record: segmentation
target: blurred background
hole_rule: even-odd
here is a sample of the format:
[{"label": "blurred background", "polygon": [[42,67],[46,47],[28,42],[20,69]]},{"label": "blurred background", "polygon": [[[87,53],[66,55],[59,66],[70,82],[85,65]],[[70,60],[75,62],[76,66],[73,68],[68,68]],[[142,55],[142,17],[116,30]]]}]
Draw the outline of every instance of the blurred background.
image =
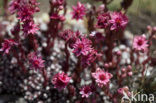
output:
[{"label": "blurred background", "polygon": [[[134,34],[141,34],[145,32],[146,30],[146,26],[148,25],[152,25],[152,26],[156,25],[156,0],[134,0],[132,5],[131,6],[128,10],[129,22],[130,20],[128,27],[126,28]],[[95,0],[67,0],[68,6],[70,8],[78,2],[76,1],[80,1],[80,2],[93,4],[97,6],[100,5],[100,2],[98,2]],[[48,13],[49,1],[50,0],[37,0],[41,3],[40,6],[41,12],[36,15],[40,16],[43,13]],[[122,0],[113,0],[113,2],[108,5],[108,8],[113,11],[114,11],[120,8],[120,3],[121,5]],[[3,0],[0,0],[0,15],[2,15],[4,14],[3,5]]]}]

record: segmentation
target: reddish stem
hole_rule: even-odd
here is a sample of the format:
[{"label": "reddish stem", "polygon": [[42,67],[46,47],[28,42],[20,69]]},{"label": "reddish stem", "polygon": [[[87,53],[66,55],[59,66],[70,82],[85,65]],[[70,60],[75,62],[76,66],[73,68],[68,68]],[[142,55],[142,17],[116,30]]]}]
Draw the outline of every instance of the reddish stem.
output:
[{"label": "reddish stem", "polygon": [[65,63],[66,67],[65,71],[66,73],[69,69],[69,60],[70,54],[68,50],[68,42],[65,43],[65,48],[66,60],[66,65]]},{"label": "reddish stem", "polygon": [[46,70],[45,69],[44,67],[42,70],[42,74],[44,78],[44,87],[46,87],[48,83],[48,79]]}]

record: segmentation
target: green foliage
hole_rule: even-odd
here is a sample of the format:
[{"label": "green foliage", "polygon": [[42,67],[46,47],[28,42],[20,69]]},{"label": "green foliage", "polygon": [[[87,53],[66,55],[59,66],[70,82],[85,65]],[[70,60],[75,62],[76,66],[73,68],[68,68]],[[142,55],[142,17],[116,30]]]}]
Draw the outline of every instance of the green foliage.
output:
[{"label": "green foliage", "polygon": [[[129,9],[130,14],[131,13],[135,13],[135,14],[141,11],[146,11],[144,12],[148,11],[146,12],[156,13],[155,4],[156,6],[156,0],[134,0],[133,3]],[[111,10],[115,10],[119,8],[120,8],[120,4],[122,0],[115,0],[109,5],[109,9]]]}]

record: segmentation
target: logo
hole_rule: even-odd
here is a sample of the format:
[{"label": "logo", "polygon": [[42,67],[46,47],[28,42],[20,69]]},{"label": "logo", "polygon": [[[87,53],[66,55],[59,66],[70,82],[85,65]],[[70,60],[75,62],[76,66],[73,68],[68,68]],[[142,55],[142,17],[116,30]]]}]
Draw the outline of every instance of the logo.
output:
[{"label": "logo", "polygon": [[124,101],[127,101],[129,103],[141,101],[139,102],[147,102],[147,101],[151,103],[154,102],[155,98],[154,94],[147,94],[149,95],[145,94],[141,94],[140,92],[134,94],[133,90],[131,93],[131,96],[128,96],[127,93],[123,92],[124,96],[122,98],[122,103],[124,103]]}]

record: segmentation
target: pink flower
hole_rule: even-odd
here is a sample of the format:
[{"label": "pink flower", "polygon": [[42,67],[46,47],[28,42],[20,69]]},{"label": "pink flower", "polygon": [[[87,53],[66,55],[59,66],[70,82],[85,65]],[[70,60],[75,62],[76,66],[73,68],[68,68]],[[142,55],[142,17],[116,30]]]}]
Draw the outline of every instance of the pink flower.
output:
[{"label": "pink flower", "polygon": [[95,60],[101,56],[101,54],[98,54],[96,50],[92,49],[93,50],[89,50],[91,51],[87,54],[89,55],[84,56],[83,55],[81,60],[82,66],[84,66],[84,67],[89,65],[95,61]]},{"label": "pink flower", "polygon": [[30,67],[36,69],[34,70],[41,69],[44,67],[44,60],[42,60],[41,56],[37,56],[36,53],[33,52],[28,55],[29,61],[31,63],[32,67]]},{"label": "pink flower", "polygon": [[11,2],[10,0],[9,7],[9,11],[13,14],[17,11],[20,5],[19,6],[20,0],[12,0]]},{"label": "pink flower", "polygon": [[111,26],[110,30],[114,30],[118,31],[119,30],[124,30],[128,22],[128,18],[123,14],[120,12],[115,12],[111,13],[111,20],[109,20],[109,21],[111,25]]},{"label": "pink flower", "polygon": [[69,41],[67,40],[72,39],[74,34],[72,30],[68,29],[66,30],[65,30],[59,34],[60,37],[66,41]]},{"label": "pink flower", "polygon": [[83,17],[85,14],[86,9],[84,5],[79,2],[78,1],[77,6],[73,6],[72,9],[73,7],[73,12],[72,13],[73,17],[72,18],[77,20],[82,19],[83,19]]},{"label": "pink flower", "polygon": [[37,25],[34,24],[33,17],[34,13],[39,11],[38,5],[40,4],[35,0],[13,0],[12,2],[11,0],[9,7],[10,5],[9,9],[11,13],[15,13],[16,11],[17,17],[20,21],[21,21],[23,29],[24,34],[35,34],[37,30],[38,30]]},{"label": "pink flower", "polygon": [[38,5],[40,4],[35,0],[14,0],[10,2],[9,9],[11,13],[13,13],[17,12],[18,19],[21,19],[19,20],[24,21],[32,19],[32,17],[34,13],[39,11]]},{"label": "pink flower", "polygon": [[65,0],[51,0],[52,4],[55,5],[63,5],[63,4]]},{"label": "pink flower", "polygon": [[51,17],[51,19],[63,21],[65,20],[65,17],[62,15],[57,14],[53,14]]},{"label": "pink flower", "polygon": [[2,51],[6,54],[8,54],[12,46],[18,45],[14,40],[10,39],[6,39],[6,41],[5,39],[3,44],[2,42],[2,49],[1,47],[0,51]]},{"label": "pink flower", "polygon": [[30,20],[32,16],[34,13],[34,11],[32,10],[30,10],[30,7],[29,9],[27,5],[22,5],[24,6],[19,9],[17,15],[18,13],[18,19],[19,19],[24,22],[24,21],[29,20]]},{"label": "pink flower", "polygon": [[104,37],[102,33],[94,31],[95,32],[93,32],[88,36],[96,42],[96,43],[100,43],[100,42],[104,41],[105,38]]},{"label": "pink flower", "polygon": [[99,28],[106,28],[110,25],[109,22],[110,18],[110,14],[108,13],[102,13],[104,14],[100,14],[97,19],[98,19],[96,26]]},{"label": "pink flower", "polygon": [[133,42],[133,48],[138,51],[144,51],[142,52],[147,51],[148,47],[148,41],[146,39],[145,35],[141,35],[143,36],[135,36]]},{"label": "pink flower", "polygon": [[66,87],[69,82],[71,78],[69,77],[63,72],[64,73],[58,73],[54,75],[52,79],[52,83],[54,84],[54,87],[59,89],[60,90],[61,90]]},{"label": "pink flower", "polygon": [[33,23],[35,22],[32,21],[28,21],[26,22],[22,25],[23,29],[22,29],[25,35],[33,34],[37,33],[37,32],[39,29],[37,25]]},{"label": "pink flower", "polygon": [[99,88],[100,87],[104,87],[102,86],[107,85],[112,77],[112,74],[111,74],[107,72],[105,72],[99,68],[98,68],[95,73],[92,73],[93,78],[95,78],[97,83],[98,83]]},{"label": "pink flower", "polygon": [[69,46],[72,50],[73,49],[73,45],[74,45],[78,38],[79,37],[81,36],[81,33],[78,31],[74,32],[73,32],[72,36],[70,38],[69,42]]},{"label": "pink flower", "polygon": [[130,92],[128,87],[126,86],[122,88],[120,88],[117,90],[120,95],[125,95],[126,93],[128,97],[129,96],[131,95],[131,92]]},{"label": "pink flower", "polygon": [[80,93],[82,96],[82,98],[86,98],[84,97],[88,98],[92,93],[92,91],[90,85],[82,87]]},{"label": "pink flower", "polygon": [[87,55],[88,54],[91,49],[92,51],[91,45],[91,41],[88,39],[84,37],[80,38],[82,39],[77,39],[74,45],[73,44],[74,51],[73,49],[73,54],[74,52],[76,56],[85,55]]}]

